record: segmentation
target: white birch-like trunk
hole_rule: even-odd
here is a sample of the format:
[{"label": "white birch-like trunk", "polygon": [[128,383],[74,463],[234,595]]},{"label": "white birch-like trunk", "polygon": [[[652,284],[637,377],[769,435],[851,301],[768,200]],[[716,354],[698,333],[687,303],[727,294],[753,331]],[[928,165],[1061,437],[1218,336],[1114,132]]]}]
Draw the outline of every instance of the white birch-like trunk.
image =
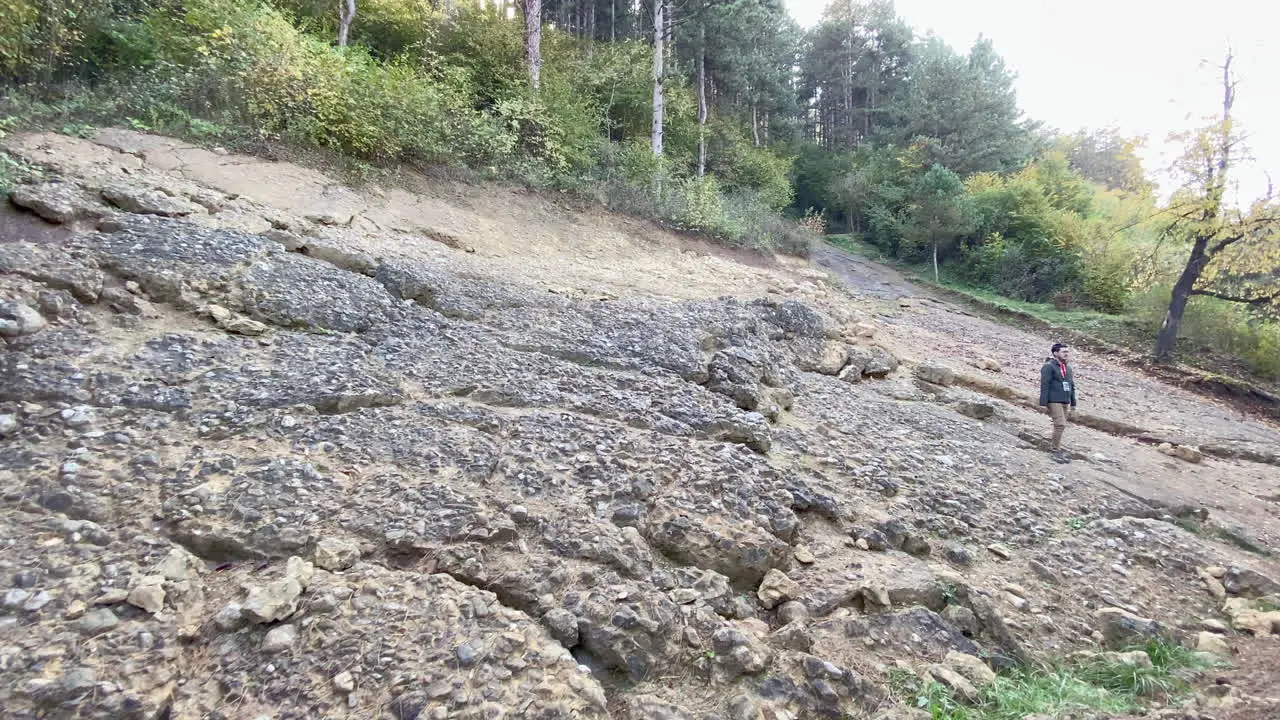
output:
[{"label": "white birch-like trunk", "polygon": [[665,51],[665,0],[654,0],[654,47],[653,70],[653,112],[651,136],[652,150],[655,156],[663,156],[663,137],[665,102],[663,87],[663,82]]},{"label": "white birch-like trunk", "polygon": [[356,0],[339,0],[339,21],[338,38],[337,42],[339,47],[347,47],[349,40],[349,32],[356,15]]}]

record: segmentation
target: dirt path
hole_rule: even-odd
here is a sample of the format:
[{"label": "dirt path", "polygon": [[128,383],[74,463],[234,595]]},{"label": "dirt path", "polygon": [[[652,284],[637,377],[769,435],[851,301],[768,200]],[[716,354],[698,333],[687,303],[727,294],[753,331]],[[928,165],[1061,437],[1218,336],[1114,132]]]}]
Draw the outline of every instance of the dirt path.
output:
[{"label": "dirt path", "polygon": [[[860,301],[871,306],[893,335],[896,351],[912,361],[934,360],[970,372],[980,372],[969,366],[975,358],[993,358],[1003,370],[992,379],[1025,392],[1036,392],[1040,368],[1054,339],[973,314],[915,285],[893,269],[824,244],[813,256],[816,263],[834,273]],[[1280,467],[1252,462],[1207,459],[1199,466],[1182,462],[1132,440],[1077,427],[1071,429],[1067,443],[1085,454],[1100,453],[1106,461],[1077,464],[1077,472],[1160,505],[1194,505],[1208,508],[1222,522],[1243,528],[1275,547],[1280,547]],[[1102,419],[1135,426],[1182,444],[1220,446],[1273,454],[1280,445],[1280,428],[1168,384],[1108,359],[1076,350],[1081,410]],[[1048,420],[1020,407],[1012,416],[1033,434],[1044,433]]]},{"label": "dirt path", "polygon": [[826,243],[821,243],[815,247],[812,257],[814,263],[831,271],[841,278],[857,296],[891,300],[907,297],[929,298],[937,300],[926,289],[913,285],[900,273],[886,266],[842,250]]},{"label": "dirt path", "polygon": [[802,273],[817,275],[805,262],[756,258],[753,262],[707,243],[683,238],[646,222],[556,202],[551,197],[508,188],[435,181],[407,172],[393,184],[352,188],[317,170],[290,163],[217,152],[171,138],[107,128],[90,140],[51,133],[14,136],[4,142],[9,151],[61,174],[101,182],[129,182],[160,186],[179,194],[214,191],[225,205],[214,218],[196,213],[188,220],[259,233],[281,222],[263,218],[264,207],[283,217],[302,217],[324,228],[326,237],[379,258],[441,258],[468,274],[503,277],[561,294],[616,298],[638,296],[675,300],[758,295],[771,287],[778,292],[819,293],[817,285]]}]

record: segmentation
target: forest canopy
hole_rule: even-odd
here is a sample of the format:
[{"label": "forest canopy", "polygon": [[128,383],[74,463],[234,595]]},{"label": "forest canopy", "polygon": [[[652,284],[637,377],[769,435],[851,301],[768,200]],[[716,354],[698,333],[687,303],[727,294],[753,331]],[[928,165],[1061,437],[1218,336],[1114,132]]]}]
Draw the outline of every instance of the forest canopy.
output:
[{"label": "forest canopy", "polygon": [[779,0],[61,0],[0,0],[0,80],[7,88],[0,112],[0,132],[32,122],[72,132],[92,124],[119,124],[250,149],[277,145],[314,150],[359,166],[447,166],[493,179],[577,193],[615,209],[711,236],[729,245],[804,254],[821,232],[871,247],[906,264],[922,263],[930,276],[1020,301],[1115,315],[1153,339],[1199,237],[1212,249],[1235,228],[1251,228],[1217,253],[1187,297],[1184,351],[1204,345],[1242,357],[1253,372],[1280,377],[1280,259],[1275,251],[1275,202],[1205,216],[1220,178],[1196,177],[1196,167],[1238,129],[1189,131],[1182,185],[1162,201],[1139,158],[1144,138],[1126,137],[1110,127],[1056,131],[1023,116],[1011,73],[990,37],[959,48],[909,27],[888,0],[834,0],[814,27],[801,29]]}]

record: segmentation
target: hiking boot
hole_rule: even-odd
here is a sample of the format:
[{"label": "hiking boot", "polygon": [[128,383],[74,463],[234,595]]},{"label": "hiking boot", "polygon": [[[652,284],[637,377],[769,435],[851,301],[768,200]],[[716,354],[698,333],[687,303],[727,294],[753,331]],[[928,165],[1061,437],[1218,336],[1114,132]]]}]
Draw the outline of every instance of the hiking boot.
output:
[{"label": "hiking boot", "polygon": [[1051,459],[1060,464],[1069,464],[1071,460],[1070,456],[1065,451],[1057,450],[1050,453]]}]

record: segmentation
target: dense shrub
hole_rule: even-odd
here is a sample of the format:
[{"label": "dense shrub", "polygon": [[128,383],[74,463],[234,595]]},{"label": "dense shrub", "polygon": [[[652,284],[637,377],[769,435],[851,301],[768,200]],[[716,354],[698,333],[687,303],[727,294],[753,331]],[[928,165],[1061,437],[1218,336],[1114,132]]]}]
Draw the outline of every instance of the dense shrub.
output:
[{"label": "dense shrub", "polygon": [[729,190],[752,191],[772,210],[779,211],[790,205],[796,196],[790,179],[792,160],[781,156],[767,148],[756,147],[747,138],[743,129],[736,126],[721,123],[715,125],[712,132],[710,168]]},{"label": "dense shrub", "polygon": [[1090,307],[1106,313],[1119,314],[1127,310],[1131,296],[1130,278],[1132,259],[1125,254],[1115,252],[1109,253],[1086,253],[1082,258],[1082,270],[1080,291],[1083,302]]},{"label": "dense shrub", "polygon": [[1047,239],[1036,242],[1012,242],[996,236],[968,254],[964,269],[970,281],[990,288],[1007,297],[1026,301],[1041,302],[1062,291],[1074,292],[1079,288],[1082,273],[1079,256],[1064,251]]},{"label": "dense shrub", "polygon": [[[1242,360],[1250,371],[1264,378],[1280,380],[1280,325],[1265,321],[1250,313],[1246,307],[1206,297],[1193,297],[1188,304],[1182,319],[1179,342],[1183,349],[1193,354],[1205,348],[1236,356]],[[1169,304],[1172,287],[1165,285],[1150,289],[1135,296],[1132,302],[1133,313],[1144,333],[1154,335],[1162,323]]]},{"label": "dense shrub", "polygon": [[[532,94],[523,65],[523,27],[490,8],[459,7],[448,13],[427,0],[361,0],[349,47],[335,48],[336,15],[331,4],[312,0],[72,0],[55,4],[61,12],[42,15],[35,0],[0,0],[0,79],[35,90],[5,104],[26,102],[25,115],[68,128],[84,122],[124,122],[136,128],[209,138],[278,141],[369,163],[461,164],[526,184],[590,192],[616,208],[706,233],[730,243],[761,248],[804,246],[777,213],[791,202],[790,161],[768,149],[753,147],[732,123],[717,123],[716,174],[692,180],[699,134],[694,95],[687,83],[668,83],[664,157],[656,158],[648,146],[651,106],[650,47],[638,40],[603,44],[585,51],[581,40],[547,27],[543,35],[541,91]],[[59,96],[50,78],[79,83],[77,91]]]}]

